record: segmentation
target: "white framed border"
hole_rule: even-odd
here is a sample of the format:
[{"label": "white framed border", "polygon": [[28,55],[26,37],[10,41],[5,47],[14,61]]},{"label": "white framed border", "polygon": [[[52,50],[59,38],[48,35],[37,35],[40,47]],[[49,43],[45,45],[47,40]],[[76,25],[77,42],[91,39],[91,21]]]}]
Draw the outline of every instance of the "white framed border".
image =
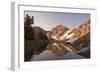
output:
[{"label": "white framed border", "polygon": [[[96,37],[94,36],[96,32],[95,29],[96,31],[96,8],[94,7],[78,6],[70,5],[65,7],[55,6],[48,6],[38,5],[34,5],[31,3],[23,3],[13,2],[12,5],[12,10],[11,12],[12,16],[11,20],[12,25],[11,26],[12,30],[11,34],[12,32],[12,44],[11,48],[12,46],[11,53],[11,69],[15,71],[20,70],[30,70],[41,69],[45,69],[52,68],[52,69],[56,67],[57,68],[65,67],[65,68],[69,67],[73,67],[88,66],[96,65],[97,56],[96,58],[97,47],[96,49],[95,46],[95,39]],[[29,62],[24,62],[24,11],[27,11],[25,10],[34,11],[41,11],[56,12],[63,12],[67,13],[65,12],[82,13],[87,13],[91,14],[91,59],[83,59],[67,60],[51,61],[43,61],[35,62],[37,61]]]}]

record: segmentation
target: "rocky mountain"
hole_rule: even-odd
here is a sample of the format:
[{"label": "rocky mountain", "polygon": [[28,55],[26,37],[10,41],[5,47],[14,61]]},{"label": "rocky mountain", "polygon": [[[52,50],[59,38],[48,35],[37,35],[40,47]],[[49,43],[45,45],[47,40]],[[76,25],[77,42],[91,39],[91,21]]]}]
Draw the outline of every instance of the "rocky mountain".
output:
[{"label": "rocky mountain", "polygon": [[49,33],[52,39],[59,40],[62,35],[66,33],[66,32],[70,29],[66,27],[61,24],[59,25],[55,26],[57,27],[52,28],[52,29]]},{"label": "rocky mountain", "polygon": [[[52,36],[52,37],[59,40],[67,40],[77,38],[77,39],[85,35],[90,32],[90,20],[87,21],[78,27],[73,29],[60,29],[59,27],[60,31],[58,30],[59,31]],[[63,26],[61,26],[64,28],[67,28]],[[55,28],[54,32],[56,30]]]},{"label": "rocky mountain", "polygon": [[72,30],[74,30],[74,36],[79,37],[83,36],[90,32],[90,20],[87,21],[81,25],[77,28]]},{"label": "rocky mountain", "polygon": [[74,38],[78,38],[85,35],[89,32],[90,32],[90,20],[87,21],[78,27],[73,29],[70,29],[62,25],[63,24],[58,25],[52,29],[49,33],[49,35],[52,39],[59,40],[68,40]]},{"label": "rocky mountain", "polygon": [[85,22],[78,27],[68,31],[64,34],[63,35],[62,37],[61,35],[61,40],[72,39],[77,39],[81,37],[87,35],[85,34],[90,33],[90,20],[89,20]]},{"label": "rocky mountain", "polygon": [[62,36],[61,35],[61,40],[72,39],[77,38],[77,39],[81,37],[86,35],[86,34],[90,32],[90,20],[87,21],[78,27],[68,31]]}]

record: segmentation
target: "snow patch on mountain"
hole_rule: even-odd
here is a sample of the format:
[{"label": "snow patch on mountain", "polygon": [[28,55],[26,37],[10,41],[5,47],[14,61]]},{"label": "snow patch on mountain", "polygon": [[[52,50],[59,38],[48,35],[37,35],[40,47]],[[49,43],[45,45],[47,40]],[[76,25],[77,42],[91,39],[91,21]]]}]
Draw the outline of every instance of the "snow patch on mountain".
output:
[{"label": "snow patch on mountain", "polygon": [[61,36],[60,39],[61,40],[67,39],[72,37],[74,34],[75,33],[70,33],[74,30],[67,30],[69,31],[65,31],[67,32]]},{"label": "snow patch on mountain", "polygon": [[57,38],[57,35],[61,33],[61,31],[60,31],[55,35],[50,37],[56,40],[60,40]]}]

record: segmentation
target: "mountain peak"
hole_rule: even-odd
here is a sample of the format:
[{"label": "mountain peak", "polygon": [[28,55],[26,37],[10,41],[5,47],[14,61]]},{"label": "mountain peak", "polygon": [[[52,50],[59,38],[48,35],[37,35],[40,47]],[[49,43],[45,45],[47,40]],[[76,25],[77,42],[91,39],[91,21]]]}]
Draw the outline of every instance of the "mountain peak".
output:
[{"label": "mountain peak", "polygon": [[90,20],[89,20],[85,22],[81,25],[75,30],[75,35],[80,37],[85,35],[90,32]]},{"label": "mountain peak", "polygon": [[55,28],[62,28],[70,30],[68,29],[70,28],[68,28],[62,24],[57,25]]},{"label": "mountain peak", "polygon": [[65,32],[69,30],[70,29],[64,26],[62,25],[64,24],[60,24],[56,26],[57,27],[52,28],[51,32],[50,30],[51,37],[54,37],[52,38],[58,40],[58,38],[61,38],[59,37],[65,33]]},{"label": "mountain peak", "polygon": [[55,31],[56,32],[68,30],[70,29],[64,26],[62,25],[64,24],[60,24],[56,26],[57,27],[52,28],[51,33],[53,31],[54,32]]}]

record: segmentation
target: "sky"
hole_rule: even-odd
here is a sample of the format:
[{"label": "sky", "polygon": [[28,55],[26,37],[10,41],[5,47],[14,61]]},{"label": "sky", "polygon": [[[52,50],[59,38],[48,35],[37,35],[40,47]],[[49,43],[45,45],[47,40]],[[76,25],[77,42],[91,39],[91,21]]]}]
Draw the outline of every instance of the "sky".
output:
[{"label": "sky", "polygon": [[71,29],[76,28],[86,21],[90,19],[90,14],[82,13],[70,13],[56,12],[46,12],[32,11],[25,11],[24,17],[25,17],[27,13],[29,16],[34,16],[34,24],[35,26],[39,26],[44,29],[48,31],[49,30],[50,30],[54,27],[55,27],[60,24],[64,25],[62,26],[66,26],[66,27]]}]

